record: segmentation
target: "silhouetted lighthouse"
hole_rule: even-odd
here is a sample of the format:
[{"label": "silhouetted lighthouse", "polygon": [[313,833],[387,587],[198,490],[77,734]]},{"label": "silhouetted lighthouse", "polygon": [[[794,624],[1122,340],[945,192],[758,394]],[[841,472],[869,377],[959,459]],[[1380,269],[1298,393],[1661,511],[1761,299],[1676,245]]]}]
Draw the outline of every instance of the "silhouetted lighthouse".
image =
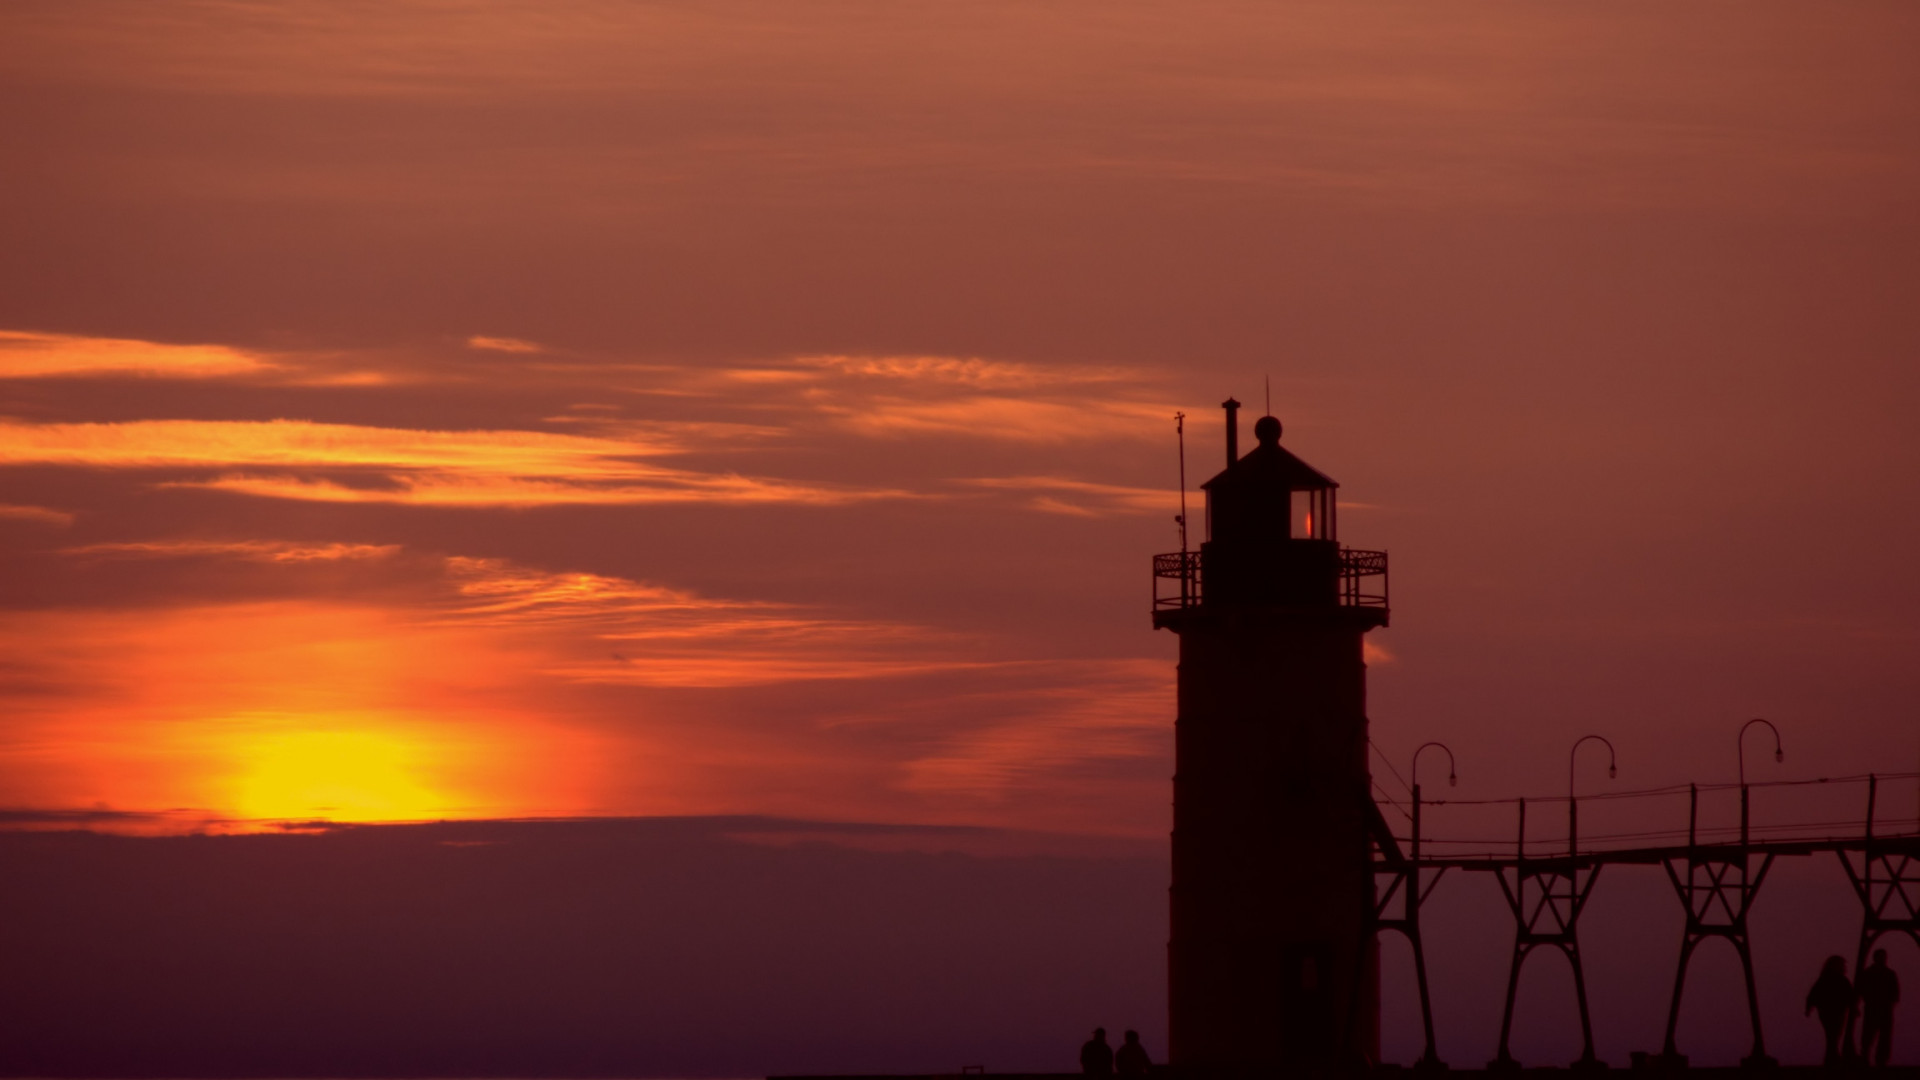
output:
[{"label": "silhouetted lighthouse", "polygon": [[1265,1069],[1278,1065],[1344,1065],[1378,1058],[1377,963],[1370,916],[1373,898],[1370,843],[1377,818],[1370,796],[1363,636],[1387,621],[1386,554],[1341,549],[1336,537],[1336,483],[1280,446],[1281,422],[1268,415],[1254,425],[1257,445],[1242,458],[1237,452],[1237,401],[1226,408],[1228,467],[1206,483],[1207,538],[1198,551],[1155,556],[1155,625],[1180,635],[1169,960],[1170,1064],[1189,1071]]}]

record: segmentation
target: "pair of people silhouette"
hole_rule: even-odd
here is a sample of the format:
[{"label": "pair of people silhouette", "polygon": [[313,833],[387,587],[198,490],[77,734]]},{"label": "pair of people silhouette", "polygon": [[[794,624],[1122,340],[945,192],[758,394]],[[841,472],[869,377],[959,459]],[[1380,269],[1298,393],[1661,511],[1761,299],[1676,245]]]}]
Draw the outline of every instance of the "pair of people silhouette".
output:
[{"label": "pair of people silhouette", "polygon": [[[1825,1063],[1831,1065],[1853,1060],[1871,1060],[1874,1065],[1886,1066],[1891,1056],[1892,1012],[1900,994],[1898,978],[1887,965],[1887,950],[1875,950],[1871,964],[1859,970],[1856,982],[1849,982],[1843,957],[1829,956],[1807,997],[1805,1013],[1818,1013],[1825,1035]],[[1855,1053],[1852,1035],[1853,1022],[1857,1012],[1861,1022],[1859,1052]]]},{"label": "pair of people silhouette", "polygon": [[1081,1072],[1087,1076],[1108,1077],[1117,1075],[1121,1077],[1147,1077],[1151,1067],[1151,1061],[1134,1030],[1125,1031],[1123,1044],[1116,1050],[1108,1044],[1104,1027],[1097,1027],[1092,1034],[1092,1038],[1082,1046],[1080,1054]]}]

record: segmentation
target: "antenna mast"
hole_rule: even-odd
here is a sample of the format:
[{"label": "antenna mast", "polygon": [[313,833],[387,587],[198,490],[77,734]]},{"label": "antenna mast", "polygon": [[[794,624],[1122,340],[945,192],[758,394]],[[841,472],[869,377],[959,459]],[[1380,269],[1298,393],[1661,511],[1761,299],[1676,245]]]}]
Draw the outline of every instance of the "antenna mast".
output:
[{"label": "antenna mast", "polygon": [[1188,550],[1186,493],[1184,463],[1184,412],[1176,412],[1176,432],[1179,450],[1180,510],[1176,520],[1180,528],[1181,546],[1184,568],[1184,557]]}]

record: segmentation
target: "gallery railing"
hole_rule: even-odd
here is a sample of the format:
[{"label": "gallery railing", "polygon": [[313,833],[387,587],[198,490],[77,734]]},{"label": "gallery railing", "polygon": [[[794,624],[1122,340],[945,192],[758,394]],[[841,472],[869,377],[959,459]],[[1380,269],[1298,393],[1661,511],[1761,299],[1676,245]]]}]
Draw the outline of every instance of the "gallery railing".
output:
[{"label": "gallery railing", "polygon": [[[1344,607],[1385,608],[1389,606],[1387,552],[1342,548],[1339,553],[1338,603]],[[1204,564],[1201,551],[1162,553],[1153,557],[1154,587],[1154,609],[1159,610],[1199,607],[1204,599]]]}]

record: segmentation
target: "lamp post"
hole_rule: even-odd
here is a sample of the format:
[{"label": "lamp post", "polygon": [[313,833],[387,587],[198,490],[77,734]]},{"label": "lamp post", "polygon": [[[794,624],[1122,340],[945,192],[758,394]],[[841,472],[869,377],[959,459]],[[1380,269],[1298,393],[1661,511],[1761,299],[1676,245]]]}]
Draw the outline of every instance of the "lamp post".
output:
[{"label": "lamp post", "polygon": [[1423,896],[1420,866],[1422,829],[1421,790],[1418,781],[1418,767],[1421,754],[1427,749],[1440,748],[1449,759],[1449,786],[1457,785],[1453,752],[1442,742],[1430,741],[1415,749],[1410,767],[1412,807],[1411,863],[1403,880],[1404,898],[1404,930],[1413,946],[1417,980],[1419,989],[1425,1045],[1421,1056],[1415,1064],[1415,1070],[1428,1073],[1446,1069],[1437,1054],[1418,910]]},{"label": "lamp post", "polygon": [[1445,752],[1449,760],[1449,786],[1458,786],[1453,752],[1443,742],[1430,741],[1423,744],[1414,752],[1410,771],[1411,775],[1411,791],[1413,802],[1413,828],[1412,853],[1415,861],[1419,860],[1421,837],[1420,819],[1421,815],[1421,803],[1420,786],[1418,782],[1418,766],[1421,753],[1430,748],[1438,748]]},{"label": "lamp post", "polygon": [[1765,726],[1773,735],[1776,745],[1774,756],[1776,763],[1782,762],[1784,758],[1781,738],[1777,728],[1770,721],[1756,717],[1742,725],[1737,736],[1737,756],[1740,799],[1740,841],[1743,846],[1748,842],[1749,830],[1749,790],[1744,777],[1744,737],[1747,731],[1756,724]]},{"label": "lamp post", "polygon": [[1617,778],[1617,757],[1609,740],[1597,734],[1584,735],[1574,743],[1569,756],[1569,852],[1570,858],[1577,855],[1577,801],[1575,797],[1575,765],[1579,748],[1588,741],[1597,741],[1605,745],[1609,753],[1609,779]]}]

